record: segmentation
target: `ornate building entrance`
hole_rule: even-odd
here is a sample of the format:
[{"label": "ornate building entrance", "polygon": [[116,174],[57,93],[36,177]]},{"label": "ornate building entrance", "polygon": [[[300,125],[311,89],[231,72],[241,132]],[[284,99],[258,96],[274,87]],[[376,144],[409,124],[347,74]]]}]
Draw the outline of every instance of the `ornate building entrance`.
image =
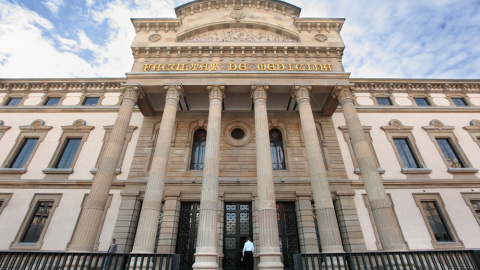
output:
[{"label": "ornate building entrance", "polygon": [[200,208],[200,203],[195,202],[193,203],[182,203],[180,217],[176,248],[175,254],[176,253],[181,255],[180,265],[180,269],[184,270],[191,269],[195,259],[194,254],[195,253],[199,214]]},{"label": "ornate building entrance", "polygon": [[293,254],[300,253],[299,241],[298,236],[297,222],[294,202],[277,202],[276,206],[277,210],[277,217],[279,232],[280,247],[282,255],[282,261],[284,265],[284,269],[293,269]]},{"label": "ornate building entrance", "polygon": [[241,259],[243,245],[246,241],[247,237],[252,237],[252,216],[251,203],[225,203],[225,214],[224,249],[223,270],[232,270],[243,269],[243,263]]}]

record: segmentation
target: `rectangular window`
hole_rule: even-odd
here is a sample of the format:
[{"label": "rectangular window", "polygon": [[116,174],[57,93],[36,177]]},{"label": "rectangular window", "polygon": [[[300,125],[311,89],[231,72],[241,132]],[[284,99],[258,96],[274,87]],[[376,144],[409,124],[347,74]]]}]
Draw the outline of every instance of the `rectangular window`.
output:
[{"label": "rectangular window", "polygon": [[46,106],[54,106],[58,105],[59,101],[60,101],[60,97],[49,97],[44,104]]},{"label": "rectangular window", "polygon": [[464,99],[462,98],[451,98],[451,99],[453,102],[455,106],[459,107],[468,106],[468,105]]},{"label": "rectangular window", "polygon": [[393,105],[390,99],[391,98],[385,97],[376,97],[376,98],[378,105],[383,106],[391,106]]},{"label": "rectangular window", "polygon": [[38,141],[38,138],[26,138],[23,143],[21,147],[10,165],[9,168],[23,168],[26,163],[31,155]]},{"label": "rectangular window", "polygon": [[480,220],[480,200],[470,200],[471,204],[473,208],[473,210],[475,214],[476,218]]},{"label": "rectangular window", "polygon": [[48,219],[54,203],[54,201],[38,201],[36,208],[32,217],[29,223],[25,232],[20,241],[22,243],[36,243],[40,237],[44,229],[46,223]]},{"label": "rectangular window", "polygon": [[9,106],[18,106],[22,100],[24,98],[18,97],[13,97],[9,99],[6,105]]},{"label": "rectangular window", "polygon": [[447,162],[447,165],[451,168],[465,168],[465,166],[457,153],[454,148],[449,138],[436,138],[436,140]]},{"label": "rectangular window", "polygon": [[82,105],[87,106],[96,106],[98,102],[99,98],[100,97],[86,97]]},{"label": "rectangular window", "polygon": [[416,158],[413,154],[412,148],[407,138],[394,138],[394,142],[398,152],[405,168],[420,168],[419,162],[418,162]]},{"label": "rectangular window", "polygon": [[414,98],[415,101],[418,106],[431,106],[431,105],[428,100],[427,98]]},{"label": "rectangular window", "polygon": [[453,238],[451,234],[448,229],[448,227],[442,214],[439,209],[436,201],[421,201],[421,205],[429,225],[434,235],[437,242],[453,242]]},{"label": "rectangular window", "polygon": [[76,155],[78,149],[82,140],[81,138],[68,138],[57,162],[54,167],[55,168],[70,168],[71,165]]}]

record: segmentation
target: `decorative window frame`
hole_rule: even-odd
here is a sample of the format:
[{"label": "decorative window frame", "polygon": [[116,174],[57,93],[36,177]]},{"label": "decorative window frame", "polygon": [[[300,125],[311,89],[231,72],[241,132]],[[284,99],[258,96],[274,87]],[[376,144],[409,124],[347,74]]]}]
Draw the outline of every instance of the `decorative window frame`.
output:
[{"label": "decorative window frame", "polygon": [[[424,126],[422,127],[428,134],[430,138],[435,145],[444,162],[448,172],[452,174],[456,174],[460,173],[463,174],[467,173],[470,174],[474,174],[478,172],[478,169],[474,168],[461,148],[457,139],[453,132],[455,127],[453,126],[445,126],[440,120],[434,119],[430,122],[430,126]],[[438,146],[437,138],[445,138],[449,139],[452,144],[453,149],[461,160],[465,166],[465,168],[452,168],[448,167],[448,163],[439,145]]]},{"label": "decorative window frame", "polygon": [[467,126],[463,127],[470,135],[472,138],[479,146],[480,148],[480,120],[474,119],[472,119],[470,123],[470,126]]},{"label": "decorative window frame", "polygon": [[[433,107],[437,106],[433,101],[433,100],[430,94],[425,95],[417,94],[412,94],[408,96],[412,103],[412,106],[417,107]],[[421,106],[416,103],[415,98],[425,98],[429,104],[429,106]]]},{"label": "decorative window frame", "polygon": [[[78,106],[86,107],[90,107],[101,106],[102,104],[102,102],[105,97],[103,91],[102,93],[98,92],[99,93],[91,93],[85,94],[87,93],[82,93],[82,96],[80,97],[80,101],[78,104]],[[96,105],[95,106],[89,105],[83,105],[86,99],[88,98],[92,98],[94,97],[98,97],[98,101]]]},{"label": "decorative window frame", "polygon": [[[99,228],[103,228],[106,218],[106,216],[111,205],[112,197],[113,199],[113,194],[109,194],[107,198],[107,201],[105,205],[101,220],[100,221]],[[93,249],[93,251],[98,251],[98,249],[100,242],[100,238],[102,231],[102,229],[101,229],[97,231],[97,233],[95,243]],[[82,215],[84,205],[89,194],[85,194],[81,205],[81,210],[78,216],[79,217]],[[73,238],[73,233],[67,245],[66,250],[70,250],[71,242]],[[79,218],[78,218],[76,223],[74,227],[74,231],[76,231],[78,224]]]},{"label": "decorative window frame", "polygon": [[[232,146],[236,147],[240,147],[244,146],[248,144],[252,141],[253,137],[253,130],[250,124],[244,121],[240,120],[233,120],[226,124],[224,128],[223,129],[223,137],[226,143]],[[245,135],[242,139],[237,140],[231,136],[231,132],[237,128],[238,128],[244,131]],[[189,142],[190,144],[193,142]],[[271,123],[268,124],[271,125]],[[193,132],[192,135],[193,137]]]},{"label": "decorative window frame", "polygon": [[194,137],[195,132],[199,129],[203,129],[208,132],[207,127],[207,121],[204,119],[198,119],[198,120],[191,122],[189,126],[189,131],[187,135],[186,145],[188,148],[188,156],[186,164],[185,171],[190,171],[193,173],[197,173],[195,172],[201,173],[198,175],[199,177],[202,172],[203,174],[203,170],[196,170],[190,169],[191,159],[193,148],[192,149]]},{"label": "decorative window frame", "polygon": [[4,126],[4,121],[2,120],[0,120],[0,139],[2,138],[5,132],[11,128],[10,126]]},{"label": "decorative window frame", "polygon": [[[73,173],[73,169],[75,165],[82,148],[89,135],[91,131],[95,127],[91,126],[87,126],[85,121],[81,119],[77,119],[71,126],[62,126],[63,133],[59,140],[59,143],[49,164],[47,169],[41,170],[45,174],[57,174],[61,177],[65,177],[69,174]],[[69,169],[61,168],[54,168],[55,164],[60,157],[63,151],[64,147],[66,143],[68,138],[81,138],[81,141],[74,158]]]},{"label": "decorative window frame", "polygon": [[471,202],[471,200],[476,200],[480,201],[480,193],[478,192],[475,193],[471,192],[461,192],[461,194],[465,201],[467,205],[470,209],[472,212],[472,213],[479,224],[480,226],[480,219],[475,212],[473,205]]},{"label": "decorative window frame", "polygon": [[[3,101],[1,105],[7,107],[18,107],[23,106],[24,103],[28,94],[24,94],[12,93],[4,97]],[[22,98],[22,99],[18,105],[14,106],[9,106],[7,105],[8,103],[12,98]]]},{"label": "decorative window frame", "polygon": [[[50,193],[46,194],[35,194],[30,204],[29,205],[29,209],[15,237],[10,246],[10,249],[19,250],[40,250],[43,244],[43,240],[49,225],[53,217],[55,211],[61,199],[62,194],[54,193]],[[21,243],[20,241],[24,234],[33,216],[39,201],[54,201],[52,208],[46,221],[42,232],[37,242],[35,243]]]},{"label": "decorative window frame", "polygon": [[[273,170],[274,174],[282,174],[282,172],[288,172],[290,167],[291,168],[292,168],[289,157],[289,149],[290,141],[288,137],[287,127],[285,123],[276,119],[269,119],[269,133],[271,129],[276,129],[280,131],[282,135],[282,139],[284,155],[285,163],[286,168],[281,170]],[[253,138],[253,134],[252,132],[252,136]]]},{"label": "decorative window frame", "polygon": [[[375,222],[373,216],[369,202],[367,194],[362,194],[362,199],[363,197],[364,204],[367,209],[374,233],[376,241],[375,242],[378,250],[383,250],[382,244],[381,244],[379,235],[378,234],[378,230]],[[394,211],[395,217],[397,224],[399,224],[398,218],[395,211],[395,206],[391,197],[391,194],[387,194],[387,196],[391,204]],[[402,230],[400,230],[400,233],[402,237],[402,239],[405,244],[407,248],[407,250],[409,249],[408,244],[405,240],[405,238]]]},{"label": "decorative window frame", "polygon": [[[465,108],[466,107],[470,107],[473,106],[471,100],[470,102],[470,98],[466,95],[458,94],[452,94],[446,93],[446,99],[450,102],[450,106],[455,107],[457,107],[453,101],[452,98],[462,98],[466,104]],[[465,106],[460,106],[463,107]]]},{"label": "decorative window frame", "polygon": [[2,203],[0,207],[0,214],[1,214],[3,210],[8,204],[13,194],[14,193],[0,193],[0,200]]},{"label": "decorative window frame", "polygon": [[[133,132],[138,128],[135,126],[128,126],[127,131],[124,143],[124,148],[123,146],[122,151],[120,154],[115,173],[117,175],[122,173],[121,169],[129,143],[130,142],[133,135]],[[105,151],[105,149],[110,137],[114,126],[110,125],[111,126],[104,126],[105,132],[105,134],[103,140],[103,144],[101,150],[99,154],[94,168],[90,172],[95,175],[98,171],[99,164],[102,157]]]},{"label": "decorative window frame", "polygon": [[[338,128],[341,130],[344,136],[344,139],[347,144],[350,154],[354,168],[354,173],[356,174],[360,174],[360,170],[356,159],[352,145],[350,141],[350,134],[349,134],[347,126],[339,126]],[[377,156],[375,151],[373,147],[372,138],[370,134],[371,126],[362,126],[364,132],[365,138],[374,156],[377,168],[378,173],[382,174],[386,171],[380,167],[380,164]]]},{"label": "decorative window frame", "polygon": [[[371,97],[374,103],[373,107],[374,106],[385,107],[389,107],[398,106],[398,105],[395,100],[395,99],[391,94],[387,93],[371,93]],[[380,98],[388,98],[392,104],[393,105],[387,106],[383,105],[379,105],[378,100],[377,102],[377,97]]]},{"label": "decorative window frame", "polygon": [[[401,172],[405,174],[429,174],[433,171],[428,169],[416,145],[416,141],[412,133],[413,126],[404,126],[398,119],[393,119],[389,122],[389,126],[384,126],[380,127],[385,133],[389,142],[391,143],[399,163],[402,167]],[[399,139],[404,138],[408,140],[410,146],[413,154],[419,164],[420,168],[406,168],[395,144],[394,139]]]},{"label": "decorative window frame", "polygon": [[[413,197],[417,206],[418,207],[432,240],[432,244],[435,249],[447,249],[462,248],[464,247],[462,239],[460,240],[445,208],[445,205],[439,193],[412,193]],[[448,229],[454,241],[445,243],[441,242],[439,243],[435,238],[433,231],[430,226],[426,215],[423,210],[422,201],[435,201],[440,211]]]},{"label": "decorative window frame", "polygon": [[[56,94],[47,94],[49,95],[44,95],[44,96],[41,101],[40,106],[53,107],[55,107],[62,106],[63,102],[63,101],[66,97],[66,95]],[[60,98],[60,99],[57,105],[45,105],[45,104],[49,98]]]},{"label": "decorative window frame", "polygon": [[[15,175],[19,176],[27,172],[27,168],[40,144],[43,141],[49,130],[54,127],[49,126],[45,126],[45,121],[38,119],[33,121],[30,125],[26,126],[20,126],[20,133],[17,138],[14,145],[9,154],[2,165],[2,168],[0,168],[0,174],[9,174],[9,176]],[[38,138],[38,141],[28,159],[22,168],[8,168],[17,154],[20,150],[23,145],[23,142],[29,138]]]}]

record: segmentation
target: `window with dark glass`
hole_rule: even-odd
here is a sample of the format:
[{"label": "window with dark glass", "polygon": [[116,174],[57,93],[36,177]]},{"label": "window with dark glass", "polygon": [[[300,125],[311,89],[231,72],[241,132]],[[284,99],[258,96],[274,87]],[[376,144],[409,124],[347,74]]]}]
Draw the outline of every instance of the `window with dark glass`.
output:
[{"label": "window with dark glass", "polygon": [[277,129],[271,129],[269,135],[270,133],[270,145],[272,162],[272,166],[273,170],[285,170],[286,168],[285,158],[284,151],[282,133]]},{"label": "window with dark glass", "polygon": [[44,229],[45,225],[50,213],[53,206],[54,201],[38,201],[37,205],[32,217],[29,222],[25,232],[19,242],[28,243],[36,243],[40,237]]},{"label": "window with dark glass", "polygon": [[13,160],[9,167],[12,168],[21,168],[25,165],[33,151],[38,141],[38,138],[26,138],[22,144],[22,145]]},{"label": "window with dark glass", "polygon": [[471,203],[475,214],[478,219],[480,220],[480,200],[470,200]]},{"label": "window with dark glass", "polygon": [[427,220],[437,242],[452,242],[454,241],[443,216],[439,209],[436,201],[422,201],[421,204]]},{"label": "window with dark glass", "polygon": [[22,98],[20,97],[13,97],[9,99],[6,105],[9,106],[15,106],[19,105],[22,100]]},{"label": "window with dark glass", "polygon": [[68,138],[55,166],[55,168],[70,168],[71,165],[75,157],[82,139],[80,138]]},{"label": "window with dark glass", "polygon": [[46,106],[54,106],[58,105],[59,101],[60,101],[60,97],[49,97],[44,104]]},{"label": "window with dark glass", "polygon": [[385,97],[376,97],[377,103],[381,106],[391,106],[393,105],[390,99],[391,98]]},{"label": "window with dark glass", "polygon": [[402,161],[405,168],[420,168],[419,162],[413,154],[412,148],[407,138],[394,138],[394,142],[399,155],[400,155]]},{"label": "window with dark glass", "polygon": [[414,98],[415,101],[418,106],[431,106],[431,105],[428,100],[427,98]]},{"label": "window with dark glass", "polygon": [[191,170],[202,170],[204,167],[205,152],[206,142],[206,138],[207,134],[206,130],[203,129],[199,129],[195,131],[193,141],[191,158],[190,167]]},{"label": "window with dark glass", "polygon": [[451,98],[455,106],[459,107],[468,106],[468,105],[464,99],[462,98]]},{"label": "window with dark glass", "polygon": [[464,164],[455,150],[449,138],[436,138],[436,140],[447,162],[447,165],[451,168],[465,168]]},{"label": "window with dark glass", "polygon": [[99,98],[100,97],[86,97],[83,103],[84,106],[96,106],[98,102]]}]

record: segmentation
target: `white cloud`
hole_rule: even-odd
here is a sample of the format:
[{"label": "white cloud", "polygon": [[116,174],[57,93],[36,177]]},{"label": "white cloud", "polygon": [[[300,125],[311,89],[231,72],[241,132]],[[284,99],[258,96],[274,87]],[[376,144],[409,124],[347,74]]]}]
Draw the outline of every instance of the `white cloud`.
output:
[{"label": "white cloud", "polygon": [[47,0],[42,3],[49,9],[51,13],[55,15],[58,14],[60,7],[64,4],[63,1],[64,0]]}]

